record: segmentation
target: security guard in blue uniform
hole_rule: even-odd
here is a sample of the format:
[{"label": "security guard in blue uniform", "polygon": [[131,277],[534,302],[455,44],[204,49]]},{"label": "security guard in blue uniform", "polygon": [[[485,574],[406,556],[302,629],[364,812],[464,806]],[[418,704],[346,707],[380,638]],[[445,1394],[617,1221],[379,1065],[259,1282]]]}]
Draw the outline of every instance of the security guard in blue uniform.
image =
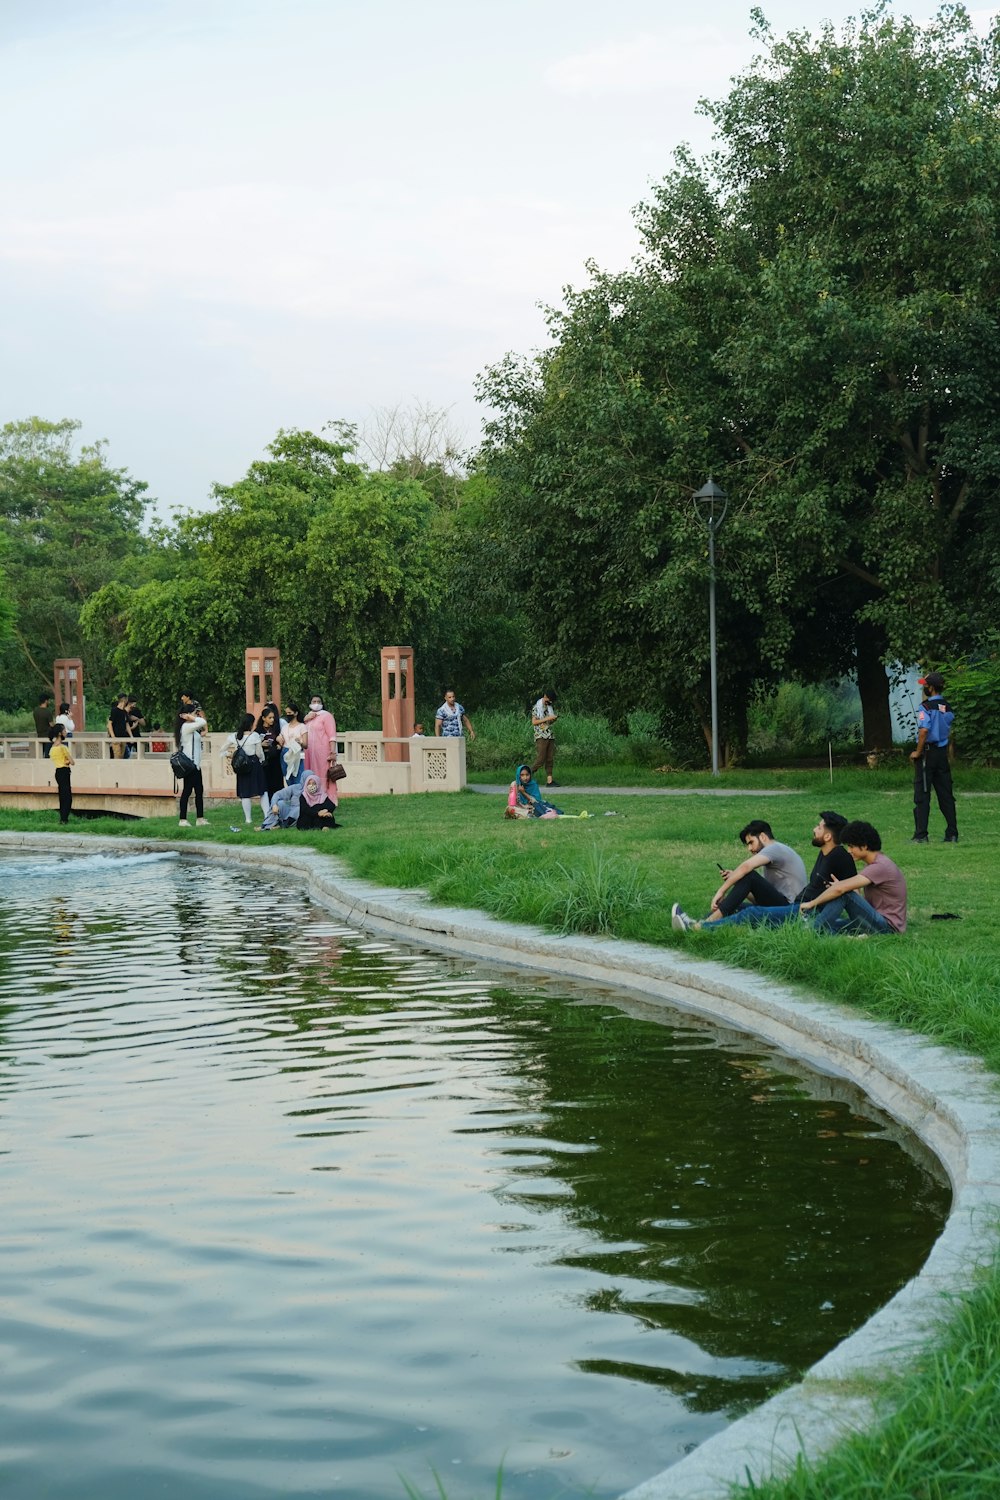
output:
[{"label": "security guard in blue uniform", "polygon": [[956,843],[958,839],[955,803],[948,749],[954,714],[943,695],[945,684],[941,673],[931,672],[917,681],[925,688],[924,698],[917,715],[918,744],[910,757],[915,764],[914,799],[915,831],[912,842],[927,843],[931,788],[935,791],[939,807],[946,824],[944,842]]}]

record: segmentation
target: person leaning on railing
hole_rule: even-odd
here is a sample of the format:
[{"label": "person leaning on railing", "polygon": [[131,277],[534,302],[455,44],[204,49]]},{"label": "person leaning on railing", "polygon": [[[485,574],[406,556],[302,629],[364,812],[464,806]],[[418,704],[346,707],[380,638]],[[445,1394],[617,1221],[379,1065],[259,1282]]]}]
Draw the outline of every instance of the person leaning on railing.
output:
[{"label": "person leaning on railing", "polygon": [[126,694],[120,693],[117,697],[115,705],[111,708],[107,722],[107,732],[112,741],[111,749],[112,757],[118,759],[125,758],[129,748],[131,737],[126,706],[128,700]]}]

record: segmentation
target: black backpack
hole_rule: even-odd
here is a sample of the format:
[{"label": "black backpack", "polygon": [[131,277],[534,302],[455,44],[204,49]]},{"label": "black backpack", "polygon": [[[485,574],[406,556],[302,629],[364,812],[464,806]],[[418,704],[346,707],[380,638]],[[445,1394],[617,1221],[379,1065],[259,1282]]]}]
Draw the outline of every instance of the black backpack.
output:
[{"label": "black backpack", "polygon": [[234,774],[239,775],[249,770],[254,758],[249,755],[238,741],[231,758],[231,767]]},{"label": "black backpack", "polygon": [[170,765],[176,778],[182,780],[187,776],[193,774],[198,768],[195,763],[184,751],[177,749],[170,757]]}]

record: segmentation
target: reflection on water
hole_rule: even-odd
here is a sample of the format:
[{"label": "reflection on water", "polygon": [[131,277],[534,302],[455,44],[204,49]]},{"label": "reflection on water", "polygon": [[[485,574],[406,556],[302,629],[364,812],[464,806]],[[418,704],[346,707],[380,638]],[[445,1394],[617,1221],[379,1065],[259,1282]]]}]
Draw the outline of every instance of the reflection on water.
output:
[{"label": "reflection on water", "polygon": [[403,1494],[400,1473],[429,1490],[432,1464],[455,1500],[488,1493],[503,1458],[508,1500],[549,1500],[555,1493],[613,1495],[670,1462],[819,1357],[919,1268],[946,1214],[948,1191],[858,1096],[736,1036],[691,1023],[669,1028],[596,992],[527,980],[372,939],[335,923],[281,883],[165,858],[25,859],[2,859],[0,1054],[0,1296],[4,1309],[0,1489],[6,1500],[132,1500],[141,1495],[213,1500],[300,1496],[379,1500]]}]

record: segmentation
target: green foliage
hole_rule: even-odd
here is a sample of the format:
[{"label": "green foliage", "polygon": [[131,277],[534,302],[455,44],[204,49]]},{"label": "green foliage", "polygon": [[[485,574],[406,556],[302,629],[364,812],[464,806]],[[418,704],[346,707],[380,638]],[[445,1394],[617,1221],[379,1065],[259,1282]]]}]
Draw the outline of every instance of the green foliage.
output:
[{"label": "green foliage", "polygon": [[0,711],[0,735],[25,734],[35,738],[35,727],[30,709],[22,709],[11,712]]},{"label": "green foliage", "polygon": [[757,689],[750,708],[748,751],[759,754],[779,754],[791,759],[825,752],[829,741],[840,747],[846,743],[859,749],[861,744],[860,707],[856,690],[849,684],[819,685],[787,681],[770,691]]},{"label": "green foliage", "polygon": [[328,439],[305,431],[282,432],[236,485],[216,487],[217,508],[205,514],[181,518],[166,542],[173,560],[170,575],[130,589],[115,585],[94,598],[84,615],[88,637],[108,650],[119,678],[166,719],[181,687],[189,686],[208,708],[214,722],[228,723],[243,706],[244,649],[254,644],[282,650],[282,692],[300,702],[319,690],[343,724],[357,724],[371,718],[380,703],[379,650],[382,645],[406,640],[426,621],[434,598],[433,503],[416,479],[369,472],[349,458],[352,430],[337,425]]},{"label": "green foliage", "polygon": [[[3,540],[2,565],[8,581],[14,615],[11,637],[0,655],[0,673],[7,687],[2,699],[11,707],[22,704],[52,682],[53,659],[83,654],[80,613],[85,602],[111,580],[128,576],[146,546],[140,529],[146,502],[144,484],[108,466],[103,443],[86,446],[74,455],[74,442],[80,423],[68,420],[53,423],[35,417],[0,428],[0,536]],[[88,696],[99,701],[110,687],[104,659],[91,652],[87,665]],[[0,604],[0,622],[11,617]]]},{"label": "green foliage", "polygon": [[995,634],[985,642],[982,654],[972,659],[963,659],[939,667],[946,677],[948,704],[955,710],[954,739],[963,756],[974,764],[988,766],[1000,766],[1000,634]]},{"label": "green foliage", "polygon": [[5,534],[0,530],[0,649],[13,637],[16,613],[11,584],[8,573],[10,550],[10,544]]}]

